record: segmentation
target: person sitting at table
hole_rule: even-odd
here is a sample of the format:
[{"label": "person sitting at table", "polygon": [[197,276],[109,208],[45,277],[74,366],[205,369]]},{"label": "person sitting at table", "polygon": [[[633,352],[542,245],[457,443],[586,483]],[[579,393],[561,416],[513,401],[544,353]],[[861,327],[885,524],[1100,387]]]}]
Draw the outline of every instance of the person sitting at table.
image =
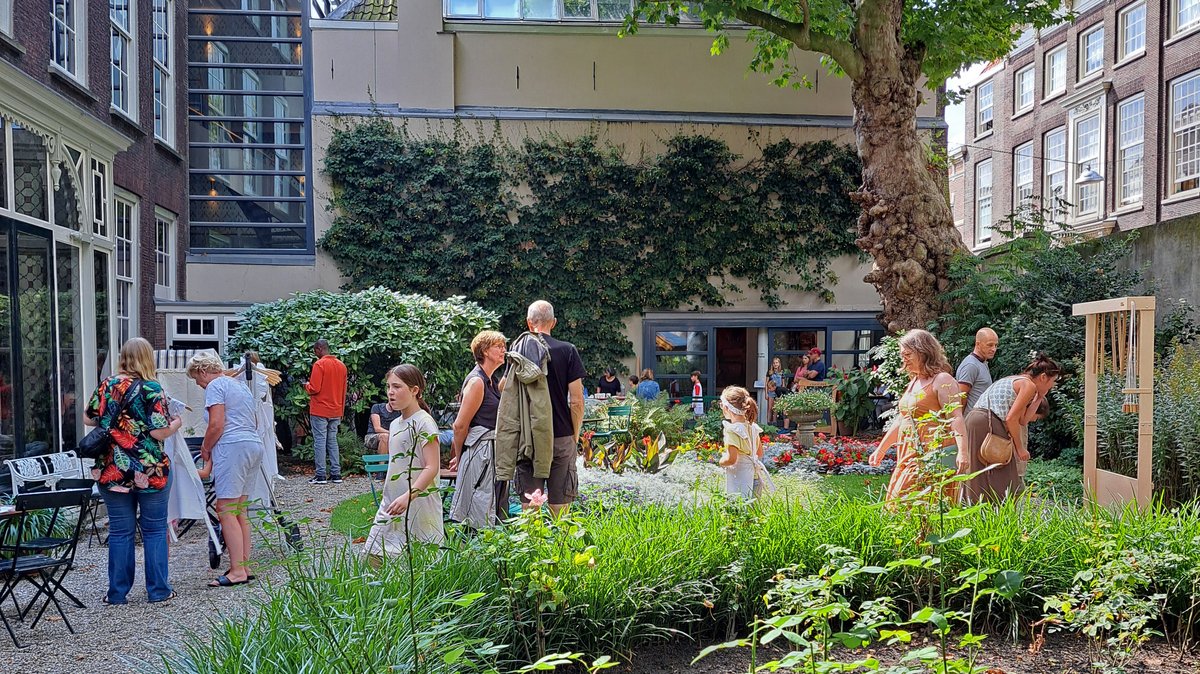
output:
[{"label": "person sitting at table", "polygon": [[604,370],[604,374],[599,380],[597,386],[597,393],[615,396],[621,392],[621,383],[617,376],[615,368],[609,367]]},{"label": "person sitting at table", "polygon": [[801,364],[795,371],[791,387],[794,392],[799,391],[809,380],[808,371],[808,367],[811,361],[810,357],[807,353],[801,356]]},{"label": "person sitting at table", "polygon": [[826,376],[826,366],[823,359],[821,350],[816,347],[812,347],[808,353],[809,359],[809,364],[805,376],[810,381],[817,382],[824,381]]},{"label": "person sitting at table", "polygon": [[381,445],[386,449],[387,445],[387,436],[391,423],[402,414],[400,410],[392,408],[390,402],[385,401],[372,406],[370,412],[370,432],[365,435],[364,442],[366,449],[377,452]]},{"label": "person sitting at table", "polygon": [[654,378],[654,373],[651,369],[647,368],[642,371],[641,378],[636,387],[636,394],[638,398],[647,401],[657,398],[661,391],[661,387]]}]

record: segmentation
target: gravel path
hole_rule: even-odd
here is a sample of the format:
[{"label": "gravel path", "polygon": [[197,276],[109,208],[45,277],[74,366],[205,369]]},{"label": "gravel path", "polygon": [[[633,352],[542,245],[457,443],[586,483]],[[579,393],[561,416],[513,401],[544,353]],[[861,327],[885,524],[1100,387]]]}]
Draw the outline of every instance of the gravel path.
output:
[{"label": "gravel path", "polygon": [[[74,567],[63,584],[87,606],[81,609],[60,598],[76,634],[71,634],[51,606],[35,630],[15,621],[11,600],[2,606],[24,648],[15,650],[8,634],[0,627],[0,672],[18,674],[121,674],[135,671],[133,663],[114,654],[118,652],[130,659],[152,659],[160,644],[176,644],[187,632],[208,633],[211,619],[244,611],[250,598],[263,595],[263,583],[284,577],[282,568],[266,564],[255,570],[259,579],[249,585],[227,588],[210,588],[206,585],[222,572],[209,570],[207,558],[207,534],[199,524],[170,549],[170,577],[178,598],[161,604],[146,603],[141,547],[137,551],[137,572],[128,605],[108,606],[100,602],[107,588],[107,548],[95,544],[90,548],[81,540]],[[294,521],[309,520],[302,527],[305,545],[317,544],[328,537],[345,538],[328,530],[331,508],[342,501],[370,489],[364,477],[347,477],[343,484],[308,485],[308,475],[293,473],[277,487],[277,500]],[[256,531],[252,561],[268,561],[279,554],[269,549],[263,536],[271,537],[271,546],[282,545],[276,533]],[[138,653],[139,642],[149,646],[145,652]],[[30,597],[28,590],[18,596]],[[114,649],[113,643],[125,644]]]}]

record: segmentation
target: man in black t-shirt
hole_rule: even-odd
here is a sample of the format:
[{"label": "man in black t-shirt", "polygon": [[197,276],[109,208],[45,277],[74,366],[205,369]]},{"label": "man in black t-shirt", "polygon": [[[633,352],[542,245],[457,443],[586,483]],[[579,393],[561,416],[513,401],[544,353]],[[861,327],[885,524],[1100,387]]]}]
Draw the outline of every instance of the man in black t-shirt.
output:
[{"label": "man in black t-shirt", "polygon": [[578,454],[578,441],[584,413],[583,379],[586,373],[580,356],[574,345],[554,338],[549,335],[556,324],[553,306],[544,300],[537,300],[527,310],[527,330],[542,335],[550,355],[547,378],[551,403],[554,435],[553,456],[549,477],[545,479],[533,478],[532,461],[517,461],[515,477],[521,502],[527,504],[526,494],[541,489],[553,514],[562,515],[578,495],[578,480],[576,462]]}]

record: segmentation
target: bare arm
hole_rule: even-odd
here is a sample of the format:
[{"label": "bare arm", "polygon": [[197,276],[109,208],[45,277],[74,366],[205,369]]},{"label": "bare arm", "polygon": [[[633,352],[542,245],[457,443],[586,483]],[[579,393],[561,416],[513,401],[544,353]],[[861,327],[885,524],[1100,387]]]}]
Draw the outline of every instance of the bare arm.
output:
[{"label": "bare arm", "polygon": [[581,432],[581,430],[585,409],[582,379],[573,380],[569,385],[569,401],[574,431],[575,439],[577,443]]},{"label": "bare arm", "polygon": [[180,417],[173,417],[166,428],[153,429],[149,433],[154,440],[162,441],[174,434],[181,426],[182,421]]},{"label": "bare arm", "polygon": [[726,447],[727,451],[727,455],[725,459],[719,462],[719,465],[723,467],[727,467],[735,465],[738,459],[738,449],[735,445],[729,444]]},{"label": "bare arm", "polygon": [[438,477],[440,469],[440,450],[436,438],[430,438],[420,449],[424,464],[423,468],[411,482],[409,490],[392,501],[385,509],[390,515],[397,516],[402,515],[409,506],[412,500],[424,494],[431,486]]},{"label": "bare arm", "polygon": [[209,416],[209,422],[202,442],[201,451],[202,458],[206,461],[211,460],[211,451],[223,433],[225,422],[225,404],[214,404],[208,408]]},{"label": "bare arm", "polygon": [[900,422],[892,424],[883,437],[876,449],[868,458],[869,464],[873,466],[879,466],[887,452],[892,446],[896,444],[899,438],[900,428]]},{"label": "bare arm", "polygon": [[381,418],[379,414],[372,413],[370,416],[371,425],[375,433],[380,434],[384,434],[388,432],[382,425]]},{"label": "bare arm", "polygon": [[1023,424],[1027,425],[1036,419],[1038,406],[1044,397],[1039,394],[1035,394],[1029,405],[1026,407],[1023,419]]},{"label": "bare arm", "polygon": [[484,391],[484,383],[477,377],[472,377],[462,394],[462,399],[458,413],[453,424],[452,458],[450,462],[450,469],[456,469],[467,436],[469,432],[470,424],[482,403]]},{"label": "bare arm", "polygon": [[1025,379],[1017,379],[1013,384],[1016,391],[1016,398],[1004,420],[1004,424],[1014,445],[1014,450],[1018,459],[1027,462],[1030,458],[1027,448],[1022,445],[1022,439],[1021,428],[1028,408],[1031,404],[1036,405],[1037,390],[1035,385],[1030,381]]}]

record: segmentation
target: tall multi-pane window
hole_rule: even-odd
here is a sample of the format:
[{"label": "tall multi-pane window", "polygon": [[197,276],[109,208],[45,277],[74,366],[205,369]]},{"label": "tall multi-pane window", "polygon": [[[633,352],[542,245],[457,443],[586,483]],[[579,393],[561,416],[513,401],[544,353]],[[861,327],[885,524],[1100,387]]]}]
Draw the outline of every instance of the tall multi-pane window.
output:
[{"label": "tall multi-pane window", "polygon": [[994,89],[992,80],[978,86],[976,93],[977,120],[976,133],[981,134],[992,129],[993,125],[993,97]]},{"label": "tall multi-pane window", "polygon": [[[212,254],[233,253],[246,255],[311,253],[313,249],[311,218],[305,187],[307,168],[306,148],[309,136],[305,110],[305,94],[312,80],[305,76],[303,29],[310,3],[304,0],[206,0],[193,4],[189,24],[189,93],[190,162],[188,243],[191,250]],[[555,0],[523,3],[509,2],[519,12],[561,12],[562,2]]]},{"label": "tall multi-pane window", "polygon": [[175,269],[173,265],[176,239],[175,232],[176,219],[174,215],[162,209],[155,209],[155,298],[169,300],[175,299],[174,292]]},{"label": "tall multi-pane window", "polygon": [[1017,147],[1013,154],[1013,174],[1014,178],[1013,189],[1013,204],[1015,209],[1026,209],[1031,205],[1034,192],[1033,164],[1034,160],[1034,145],[1032,141]]},{"label": "tall multi-pane window", "polygon": [[114,200],[114,235],[116,263],[116,307],[119,343],[123,343],[131,337],[137,336],[136,289],[136,222],[137,204],[131,197],[119,196]]},{"label": "tall multi-pane window", "polygon": [[151,0],[154,116],[154,132],[156,137],[172,147],[175,142],[173,64],[174,0]]},{"label": "tall multi-pane window", "polygon": [[79,80],[86,81],[86,68],[80,68],[80,61],[86,53],[86,2],[79,0],[51,0],[52,62],[62,71]]},{"label": "tall multi-pane window", "polygon": [[1171,87],[1171,140],[1169,168],[1171,177],[1170,188],[1171,195],[1200,189],[1200,72],[1195,72],[1184,78],[1173,83]]},{"label": "tall multi-pane window", "polygon": [[111,105],[125,115],[136,119],[136,99],[137,83],[136,56],[137,52],[135,43],[136,29],[133,0],[109,0],[111,31],[110,39],[111,53]]},{"label": "tall multi-pane window", "polygon": [[1179,33],[1200,26],[1200,0],[1173,0],[1175,10],[1172,17],[1173,33]]},{"label": "tall multi-pane window", "polygon": [[[1090,114],[1075,121],[1074,139],[1075,143],[1075,165],[1077,177],[1090,170],[1098,170],[1100,166],[1101,135],[1100,118],[1098,114]],[[1075,203],[1075,216],[1080,217],[1098,213],[1101,188],[1100,183],[1076,184]]]},{"label": "tall multi-pane window", "polygon": [[1083,79],[1101,71],[1104,64],[1104,29],[1102,24],[1082,34],[1079,40],[1079,72],[1078,79]]},{"label": "tall multi-pane window", "polygon": [[990,241],[992,234],[992,172],[991,159],[977,162],[975,172],[976,212],[976,243]]},{"label": "tall multi-pane window", "polygon": [[1034,67],[1031,65],[1017,71],[1014,77],[1014,112],[1018,112],[1032,108],[1034,100]]},{"label": "tall multi-pane window", "polygon": [[1067,76],[1066,68],[1067,62],[1067,51],[1065,45],[1047,52],[1045,56],[1044,81],[1044,96],[1049,96],[1065,91]]},{"label": "tall multi-pane window", "polygon": [[1121,39],[1119,49],[1119,61],[1145,52],[1145,36],[1146,6],[1144,2],[1139,2],[1122,10],[1119,16],[1119,22]]},{"label": "tall multi-pane window", "polygon": [[1067,163],[1066,144],[1066,129],[1061,127],[1045,133],[1043,151],[1044,163],[1045,187],[1043,192],[1045,205],[1051,212],[1051,220],[1062,224],[1065,211],[1064,202],[1068,197],[1066,190]]},{"label": "tall multi-pane window", "polygon": [[1144,95],[1139,95],[1121,103],[1118,107],[1118,149],[1117,164],[1120,176],[1120,205],[1126,205],[1140,203],[1142,199],[1144,138]]}]

